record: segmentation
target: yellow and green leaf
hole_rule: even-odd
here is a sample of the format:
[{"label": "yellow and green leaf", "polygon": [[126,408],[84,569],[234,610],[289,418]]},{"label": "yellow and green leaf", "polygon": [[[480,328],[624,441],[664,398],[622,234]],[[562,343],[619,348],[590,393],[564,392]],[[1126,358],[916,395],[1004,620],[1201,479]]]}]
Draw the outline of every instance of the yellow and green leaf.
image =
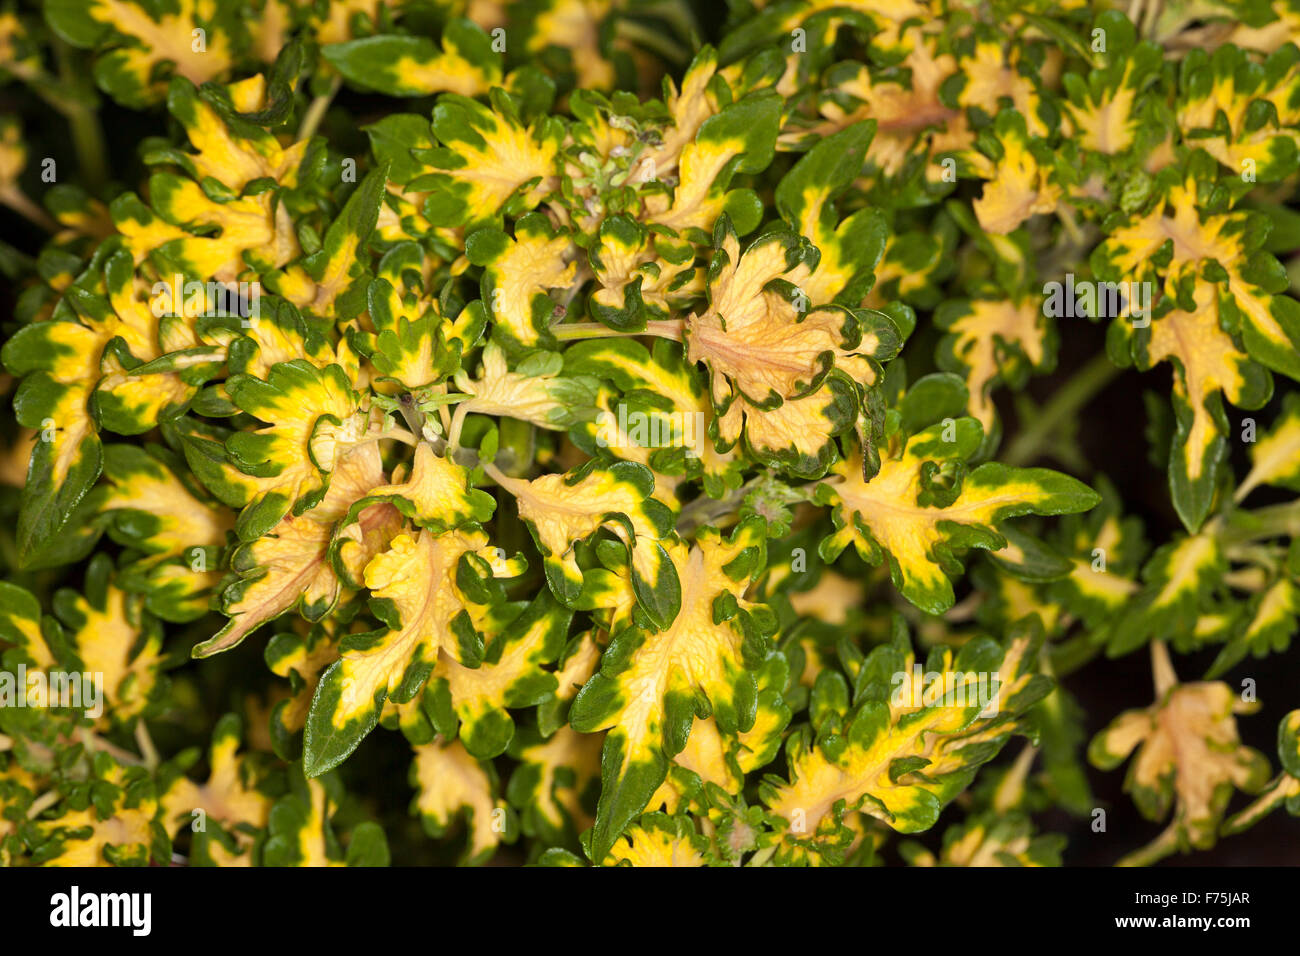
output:
[{"label": "yellow and green leaf", "polygon": [[304,514],[283,516],[266,534],[238,546],[231,556],[231,569],[238,575],[221,593],[221,609],[230,619],[216,635],[192,649],[194,656],[205,657],[234,647],[255,629],[295,607],[309,620],[317,621],[334,608],[343,588],[328,555],[336,524],[349,513],[353,505],[383,483],[384,477],[377,445],[369,442],[351,449],[340,461],[334,479],[321,502]]},{"label": "yellow and green leaf", "polygon": [[188,621],[207,612],[210,593],[219,581],[219,556],[234,522],[227,510],[216,507],[184,479],[189,477],[158,448],[149,452],[133,446],[113,445],[106,446],[104,474],[108,484],[101,508],[112,517],[107,530],[114,540],[142,555],[123,569],[123,587],[144,592],[148,609],[166,621]]},{"label": "yellow and green leaf", "polygon": [[949,828],[944,834],[942,849],[937,857],[918,844],[903,844],[899,851],[912,866],[955,866],[978,867],[1021,866],[1060,866],[1065,837],[1057,834],[1036,835],[1033,820],[1021,813],[1003,814],[989,811]]},{"label": "yellow and green leaf", "polygon": [[1300,62],[1295,50],[1282,46],[1260,63],[1249,51],[1227,43],[1212,52],[1195,49],[1181,66],[1177,120],[1185,138],[1207,152],[1234,175],[1251,175],[1251,181],[1272,182],[1293,174],[1300,163]]},{"label": "yellow and green leaf", "polygon": [[266,840],[261,849],[261,865],[274,867],[385,866],[389,864],[389,851],[384,831],[378,824],[368,820],[354,825],[345,849],[334,830],[330,817],[342,798],[342,789],[335,778],[318,779],[306,778],[296,769],[291,775],[291,791],[276,801],[269,815]]},{"label": "yellow and green leaf", "polygon": [[1125,779],[1125,788],[1145,818],[1159,822],[1174,812],[1167,828],[1151,844],[1120,859],[1119,865],[1145,865],[1171,853],[1212,846],[1235,788],[1257,793],[1267,781],[1268,761],[1262,754],[1240,743],[1234,714],[1252,712],[1259,705],[1246,703],[1226,684],[1217,682],[1179,683],[1160,644],[1154,656],[1156,671],[1156,701],[1148,708],[1124,712],[1094,737],[1089,747],[1089,760],[1100,769],[1112,770],[1137,750]]},{"label": "yellow and green leaf", "polygon": [[53,610],[64,627],[62,642],[66,657],[61,663],[74,670],[102,677],[103,711],[96,724],[103,727],[132,722],[149,708],[166,688],[163,677],[162,628],[143,608],[141,599],[122,590],[115,582],[111,558],[101,553],[90,562],[81,592],[66,587],[56,592],[53,599]]},{"label": "yellow and green leaf", "polygon": [[1281,412],[1266,433],[1258,437],[1248,448],[1252,464],[1250,471],[1237,489],[1235,499],[1240,501],[1261,484],[1300,491],[1300,395],[1289,393],[1283,399]]},{"label": "yellow and green leaf", "polygon": [[418,790],[410,808],[420,816],[425,831],[434,839],[445,838],[459,821],[466,832],[461,862],[470,866],[486,862],[501,843],[513,840],[517,827],[515,813],[499,793],[497,774],[491,762],[475,760],[459,741],[444,742],[439,740],[415,748],[415,759],[410,770],[410,782]]},{"label": "yellow and green leaf", "polygon": [[1143,586],[1125,605],[1108,639],[1107,655],[1118,656],[1129,652],[1152,640],[1170,639],[1191,632],[1206,609],[1206,602],[1227,571],[1227,563],[1222,544],[1214,534],[1207,531],[1196,535],[1181,537],[1157,549],[1141,570]]},{"label": "yellow and green leaf", "polygon": [[41,819],[36,822],[31,859],[35,865],[60,867],[143,866],[153,862],[162,864],[170,861],[170,842],[155,818],[158,806],[154,783],[143,768],[124,768],[102,753],[95,758],[93,773],[98,798],[73,809],[66,800],[60,814],[52,819]]},{"label": "yellow and green leaf", "polygon": [[569,718],[574,729],[587,734],[607,729],[602,760],[602,791],[589,851],[593,860],[603,860],[624,828],[642,811],[666,776],[670,759],[687,745],[694,719],[712,717],[721,731],[731,736],[754,729],[758,703],[757,672],[766,658],[768,640],[776,621],[764,605],[752,604],[743,597],[748,586],[763,570],[766,526],[761,519],[752,518],[740,523],[729,538],[706,528],[691,548],[676,543],[670,549],[681,578],[681,610],[662,631],[633,624],[617,633],[603,656],[601,667],[575,699]]},{"label": "yellow and green leaf", "polygon": [[687,359],[708,366],[712,401],[718,416],[719,438],[732,445],[744,430],[749,448],[762,459],[779,462],[797,476],[821,476],[835,457],[833,438],[856,422],[861,391],[879,382],[881,362],[893,357],[901,343],[896,326],[885,314],[871,310],[852,310],[811,300],[802,286],[818,272],[818,252],[807,240],[787,231],[775,230],[760,237],[741,255],[737,234],[724,218],[714,233],[715,250],[709,269],[709,306],[686,319]]},{"label": "yellow and green leaf", "polygon": [[834,862],[854,844],[857,836],[848,821],[856,810],[883,822],[899,833],[929,830],[944,807],[970,784],[978,767],[995,756],[1013,733],[1026,733],[1024,711],[1050,691],[1051,679],[1032,673],[1043,634],[1034,622],[1020,628],[1005,647],[986,637],[971,639],[955,654],[951,648],[935,647],[923,668],[917,662],[904,626],[898,621],[890,643],[875,648],[863,661],[854,680],[853,705],[844,717],[824,721],[815,743],[807,733],[790,737],[787,743],[790,782],[766,781],[760,790],[764,802],[783,822],[784,836],[776,858],[782,862]]},{"label": "yellow and green leaf", "polygon": [[369,416],[359,409],[359,398],[340,365],[332,364],[321,369],[302,358],[274,365],[265,380],[246,374],[231,376],[226,385],[233,403],[241,410],[269,424],[254,432],[234,432],[224,442],[233,464],[255,480],[255,495],[242,512],[235,528],[242,541],[260,537],[291,511],[297,516],[319,503],[326,493],[335,464],[350,447],[368,441]]},{"label": "yellow and green leaf", "polygon": [[992,393],[999,386],[1022,387],[1030,372],[1050,372],[1055,362],[1057,334],[1041,303],[1031,298],[1019,299],[980,299],[947,301],[935,313],[935,323],[947,333],[937,346],[937,361],[940,368],[963,376],[969,391],[969,413],[983,425],[986,435],[993,435],[997,418]]},{"label": "yellow and green leaf", "polygon": [[518,813],[522,831],[527,836],[540,838],[550,845],[568,844],[576,849],[578,836],[593,822],[595,806],[599,791],[601,735],[581,734],[566,725],[560,727],[547,739],[528,729],[519,729],[511,743],[509,754],[520,762],[512,772],[507,789],[507,798]]},{"label": "yellow and green leaf", "polygon": [[340,658],[324,673],[315,691],[304,738],[304,761],[307,775],[315,777],[342,762],[378,722],[385,699],[405,704],[422,688],[435,667],[440,651],[465,667],[478,667],[483,661],[485,637],[478,628],[470,607],[500,603],[504,598],[494,576],[487,536],[475,527],[436,534],[428,530],[400,534],[364,568],[365,586],[371,591],[370,611],[384,624],[379,630],[343,638]]},{"label": "yellow and green leaf", "polygon": [[543,558],[547,582],[552,592],[564,605],[573,606],[583,588],[583,574],[575,553],[575,544],[606,528],[621,541],[631,557],[632,585],[640,608],[660,627],[667,626],[677,614],[682,599],[678,571],[665,548],[674,540],[672,511],[653,497],[655,479],[647,468],[634,462],[618,461],[604,468],[594,459],[572,473],[546,475],[530,481],[497,475],[493,478],[515,497],[520,519],[527,526]]},{"label": "yellow and green leaf", "polygon": [[861,452],[856,450],[832,469],[831,477],[819,486],[817,500],[832,505],[836,532],[821,545],[823,560],[831,561],[850,543],[873,566],[888,556],[891,578],[903,596],[927,613],[939,614],[953,605],[954,595],[949,574],[961,573],[956,549],[983,548],[995,551],[1007,545],[997,526],[1006,519],[1025,514],[1068,514],[1089,510],[1099,499],[1095,492],[1076,480],[1044,468],[1015,468],[988,461],[969,471],[966,462],[982,443],[982,428],[974,418],[956,418],[934,424],[895,444],[881,460],[878,474],[864,481]]},{"label": "yellow and green leaf", "polygon": [[708,865],[708,840],[696,831],[692,818],[686,815],[671,816],[658,812],[645,814],[622,834],[601,865],[637,867],[698,867]]},{"label": "yellow and green leaf", "polygon": [[469,397],[458,403],[457,415],[476,414],[517,419],[548,430],[565,430],[595,409],[596,393],[590,382],[578,375],[564,375],[565,368],[558,355],[551,353],[533,353],[533,360],[525,359],[510,370],[506,351],[492,339],[483,348],[477,378],[462,369],[454,373],[456,388]]},{"label": "yellow and green leaf", "polygon": [[[258,789],[257,759],[251,754],[237,755],[242,736],[241,722],[236,714],[226,714],[216,722],[208,755],[209,776],[205,783],[197,784],[187,777],[179,766],[175,768],[175,778],[167,781],[173,770],[166,766],[160,773],[161,796],[159,800],[162,824],[174,839],[183,828],[192,830],[190,857],[192,863],[208,862],[213,865],[233,865],[251,862],[253,836],[267,825],[273,799]],[[232,842],[239,849],[234,853],[227,846]]]},{"label": "yellow and green leaf", "polygon": [[470,754],[484,760],[506,752],[516,731],[511,709],[534,706],[553,697],[559,685],[555,674],[543,666],[555,660],[564,648],[572,612],[558,604],[545,590],[487,643],[482,662],[475,668],[464,667],[445,653],[441,654],[429,680],[425,701],[439,717],[433,724],[445,740],[458,737]]},{"label": "yellow and green leaf", "polygon": [[555,342],[550,327],[556,321],[557,303],[548,295],[548,290],[568,288],[576,274],[576,263],[564,261],[572,243],[563,231],[555,231],[544,213],[531,213],[516,220],[513,239],[498,227],[485,227],[468,234],[465,241],[466,255],[472,264],[483,267],[481,286],[482,299],[493,327],[508,344],[531,347]]},{"label": "yellow and green leaf", "polygon": [[1278,727],[1278,751],[1282,767],[1279,774],[1253,803],[1225,821],[1221,834],[1228,835],[1238,833],[1252,826],[1278,806],[1284,806],[1291,816],[1300,816],[1300,710],[1295,710],[1284,716]]},{"label": "yellow and green leaf", "polygon": [[501,56],[493,50],[493,42],[483,30],[468,19],[458,18],[449,21],[443,29],[440,49],[429,37],[383,34],[321,47],[322,56],[352,84],[364,90],[395,96],[425,96],[437,93],[450,92],[469,97],[484,94],[502,79]]},{"label": "yellow and green leaf", "polygon": [[1066,96],[1061,103],[1067,123],[1081,148],[1109,156],[1118,156],[1148,144],[1158,124],[1149,107],[1148,93],[1159,81],[1164,58],[1162,48],[1150,41],[1138,42],[1136,29],[1129,19],[1116,11],[1106,11],[1096,19],[1094,29],[1102,30],[1106,38],[1106,50],[1093,53],[1093,58],[1100,63],[1085,74],[1069,72],[1061,77]]},{"label": "yellow and green leaf", "polygon": [[161,100],[167,87],[160,79],[172,73],[199,84],[219,78],[232,67],[235,53],[231,40],[242,32],[238,8],[212,0],[176,0],[164,6],[131,0],[54,0],[44,9],[47,22],[60,39],[76,47],[95,51],[94,74],[98,86],[125,106],[140,109]]},{"label": "yellow and green leaf", "polygon": [[515,216],[534,208],[553,186],[558,170],[558,150],[563,131],[558,119],[548,117],[527,126],[519,116],[517,101],[499,89],[492,91],[491,108],[464,96],[451,93],[441,95],[433,112],[432,127],[440,147],[412,151],[425,170],[408,184],[410,190],[428,193],[423,212],[432,225],[442,227],[497,223],[503,210]]}]

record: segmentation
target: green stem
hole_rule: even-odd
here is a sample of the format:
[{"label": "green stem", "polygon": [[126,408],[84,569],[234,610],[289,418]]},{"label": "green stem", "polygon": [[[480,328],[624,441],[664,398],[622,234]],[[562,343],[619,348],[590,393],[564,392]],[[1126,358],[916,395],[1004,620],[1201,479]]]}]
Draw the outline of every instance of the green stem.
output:
[{"label": "green stem", "polygon": [[342,81],[342,75],[335,75],[327,91],[315,97],[305,113],[296,137],[298,141],[310,139],[316,132],[335,96],[341,87]]},{"label": "green stem", "polygon": [[684,537],[704,525],[711,525],[738,520],[737,510],[747,494],[762,483],[764,476],[759,474],[738,488],[731,490],[723,499],[716,499],[703,495],[684,504],[675,526],[677,533]]},{"label": "green stem", "polygon": [[1026,429],[1021,432],[999,459],[1007,464],[1015,466],[1024,465],[1038,456],[1044,443],[1063,422],[1075,416],[1100,391],[1122,371],[1114,366],[1104,352],[1092,359],[1065,384]]},{"label": "green stem", "polygon": [[1248,829],[1261,819],[1269,814],[1290,795],[1287,789],[1287,780],[1295,780],[1284,774],[1277,778],[1261,796],[1242,810],[1226,820],[1221,829],[1222,836],[1234,835]]},{"label": "green stem", "polygon": [[584,262],[579,261],[575,272],[575,276],[569,287],[559,299],[558,304],[563,307],[566,313],[574,300],[586,283],[594,277],[591,271]]},{"label": "green stem", "polygon": [[1272,537],[1300,537],[1300,500],[1280,504],[1234,512],[1229,516],[1225,526],[1214,533],[1225,545],[1235,545]]},{"label": "green stem", "polygon": [[647,321],[645,329],[637,331],[623,331],[612,329],[598,323],[573,323],[555,326],[551,330],[555,337],[560,341],[586,338],[650,335],[680,341],[682,336],[684,325],[682,320]]},{"label": "green stem", "polygon": [[[69,123],[72,139],[80,170],[86,186],[92,192],[99,193],[108,181],[106,161],[107,149],[96,106],[98,97],[89,89],[91,103],[84,102],[78,97],[66,98],[63,112]],[[53,44],[61,80],[70,86],[84,85],[84,81],[75,70],[66,44],[56,39]]]},{"label": "green stem", "polygon": [[670,63],[678,64],[685,63],[691,52],[682,47],[666,34],[635,21],[627,19],[619,19],[616,28],[617,33],[622,37],[657,53]]},{"label": "green stem", "polygon": [[27,814],[28,819],[34,819],[51,806],[58,802],[61,798],[61,794],[55,790],[49,790],[37,797],[32,803],[28,809]]},{"label": "green stem", "polygon": [[1088,634],[1081,634],[1052,646],[1050,660],[1051,672],[1056,678],[1060,679],[1083,667],[1101,652],[1102,646],[1093,642]]},{"label": "green stem", "polygon": [[73,141],[84,180],[90,192],[99,193],[107,182],[107,167],[105,161],[107,150],[98,116],[95,112],[82,108],[69,118]]},{"label": "green stem", "polygon": [[1151,40],[1157,36],[1160,17],[1162,12],[1163,0],[1147,0],[1146,11],[1143,26],[1143,37]]},{"label": "green stem", "polygon": [[85,746],[87,756],[93,760],[93,754],[97,751],[102,751],[109,754],[120,763],[131,766],[139,766],[144,765],[142,759],[105,739],[96,735],[93,731],[82,728],[75,732],[74,737]]},{"label": "green stem", "polygon": [[1146,867],[1176,852],[1178,848],[1175,830],[1171,827],[1146,846],[1120,859],[1115,865],[1119,867]]},{"label": "green stem", "polygon": [[506,417],[498,420],[499,446],[497,460],[501,462],[508,473],[522,477],[532,464],[535,451],[535,438],[533,426],[528,422],[518,419]]},{"label": "green stem", "polygon": [[156,769],[160,761],[159,754],[153,742],[145,722],[142,718],[136,725],[134,735],[145,765],[151,772]]},{"label": "green stem", "polygon": [[748,867],[758,867],[765,866],[777,850],[777,846],[770,846],[756,852],[745,865]]},{"label": "green stem", "polygon": [[527,491],[527,482],[507,475],[503,472],[493,462],[480,460],[478,464],[487,476],[508,492],[517,496]]},{"label": "green stem", "polygon": [[470,406],[466,403],[461,403],[457,407],[452,417],[451,422],[446,432],[449,449],[459,449],[461,435],[464,422]]},{"label": "green stem", "polygon": [[1061,207],[1058,211],[1058,217],[1069,235],[1074,245],[1081,247],[1085,245],[1086,241],[1073,214],[1068,207]]},{"label": "green stem", "polygon": [[399,407],[399,411],[407,427],[416,440],[408,444],[418,444],[418,440],[422,437],[424,423],[422,413],[414,407],[414,397],[408,393],[403,396]]},{"label": "green stem", "polygon": [[688,38],[700,34],[701,30],[697,18],[689,7],[674,0],[661,0],[650,4],[638,7],[638,11],[641,15],[663,23],[675,30],[678,36]]},{"label": "green stem", "polygon": [[1155,693],[1154,697],[1155,701],[1162,701],[1169,690],[1176,686],[1179,682],[1164,640],[1153,640],[1150,645],[1154,689]]}]

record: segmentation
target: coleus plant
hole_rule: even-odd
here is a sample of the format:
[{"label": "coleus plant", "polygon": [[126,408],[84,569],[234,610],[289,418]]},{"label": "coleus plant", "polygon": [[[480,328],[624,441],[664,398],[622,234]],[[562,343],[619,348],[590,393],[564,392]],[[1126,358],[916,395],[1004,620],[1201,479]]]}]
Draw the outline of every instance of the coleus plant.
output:
[{"label": "coleus plant", "polygon": [[[1291,296],[1300,219],[1291,205],[1300,159],[1300,8],[1291,0],[1154,5],[1139,25],[1101,2],[1008,2],[684,3],[48,0],[0,7],[0,203],[50,235],[6,241],[4,508],[0,545],[0,861],[10,864],[358,865],[503,861],[555,865],[1058,865],[1072,847],[1041,820],[1059,807],[1100,840],[1107,808],[1092,789],[1133,753],[1124,789],[1160,834],[1107,858],[1135,864],[1210,846],[1274,813],[1300,815],[1300,710],[1279,710],[1277,775],[1236,717],[1281,703],[1300,603],[1300,304]],[[1157,496],[1141,499],[1083,452],[1110,424],[1092,399],[1140,379]],[[1123,702],[1090,693],[1089,680],[1149,672],[1152,694]],[[108,149],[105,119],[141,136]],[[409,785],[409,811],[387,796]]]}]

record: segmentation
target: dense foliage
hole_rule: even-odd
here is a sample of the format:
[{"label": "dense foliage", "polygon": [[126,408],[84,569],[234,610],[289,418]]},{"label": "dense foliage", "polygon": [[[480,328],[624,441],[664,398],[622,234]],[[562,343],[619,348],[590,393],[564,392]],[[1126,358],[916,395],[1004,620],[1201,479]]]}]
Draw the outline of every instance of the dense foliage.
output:
[{"label": "dense foliage", "polygon": [[[1065,838],[1043,823],[1070,813],[1107,832],[1095,780],[1129,760],[1125,789],[1160,835],[1107,853],[1128,864],[1208,847],[1273,812],[1300,815],[1300,709],[1277,727],[1279,765],[1241,740],[1236,719],[1281,693],[1300,599],[1300,306],[1281,256],[1300,249],[1300,2],[1135,3],[1134,15],[1084,0],[781,0],[707,5],[665,0],[47,0],[0,6],[0,204],[5,205],[4,425],[0,541],[0,861],[8,864],[375,865],[389,862],[686,865],[1060,864]],[[1088,404],[1125,379],[1144,380],[1146,445],[1122,453],[1155,462],[1167,519],[1131,499],[1080,443],[1114,426]],[[1152,696],[1081,705],[1071,674],[1149,673]]]}]

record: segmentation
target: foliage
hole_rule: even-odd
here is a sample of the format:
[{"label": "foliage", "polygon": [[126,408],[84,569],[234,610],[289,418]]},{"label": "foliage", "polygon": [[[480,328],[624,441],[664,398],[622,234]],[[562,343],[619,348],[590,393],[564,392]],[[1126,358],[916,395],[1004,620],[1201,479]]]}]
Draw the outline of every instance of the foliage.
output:
[{"label": "foliage", "polygon": [[[1277,777],[1244,716],[1284,686],[1300,604],[1300,302],[1292,295],[1300,238],[1300,8],[1291,0],[1155,4],[1138,25],[1103,1],[759,3],[390,0],[6,0],[0,12],[0,196],[6,208],[3,459],[0,463],[0,862],[10,865],[362,865],[507,862],[549,865],[1059,865],[1072,848],[1041,822],[1056,807],[1105,833],[1099,774],[1131,759],[1124,789],[1162,834],[1109,856],[1128,865],[1206,848],[1276,812],[1300,815],[1300,710],[1281,718]],[[1103,391],[1143,388],[1150,458],[1139,481],[1108,472]],[[1100,698],[1073,675],[1144,672],[1150,654],[1154,700]]]}]

